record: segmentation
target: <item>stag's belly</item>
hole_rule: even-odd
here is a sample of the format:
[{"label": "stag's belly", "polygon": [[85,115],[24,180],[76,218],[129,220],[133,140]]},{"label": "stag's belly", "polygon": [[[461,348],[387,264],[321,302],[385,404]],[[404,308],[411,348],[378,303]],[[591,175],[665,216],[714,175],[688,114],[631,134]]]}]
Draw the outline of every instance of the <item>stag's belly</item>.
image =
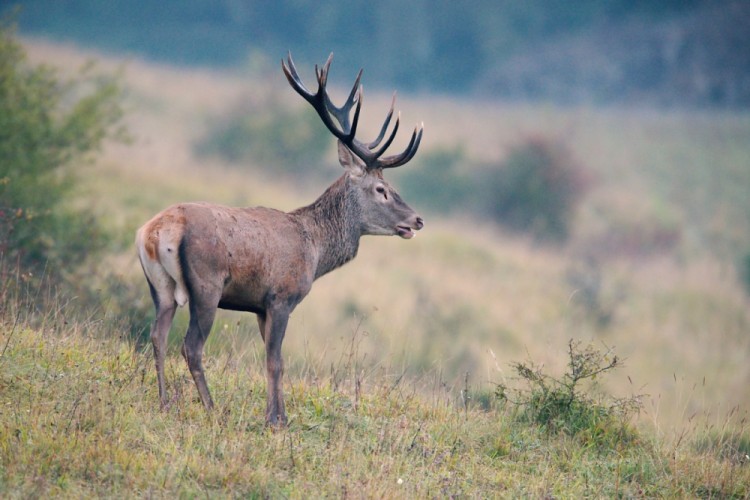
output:
[{"label": "stag's belly", "polygon": [[253,312],[255,313],[264,312],[275,304],[284,303],[290,306],[295,306],[306,296],[312,286],[313,272],[305,261],[295,255],[280,251],[270,255],[244,256],[247,258],[231,259],[228,266],[228,276],[225,282],[219,306],[224,309]]}]

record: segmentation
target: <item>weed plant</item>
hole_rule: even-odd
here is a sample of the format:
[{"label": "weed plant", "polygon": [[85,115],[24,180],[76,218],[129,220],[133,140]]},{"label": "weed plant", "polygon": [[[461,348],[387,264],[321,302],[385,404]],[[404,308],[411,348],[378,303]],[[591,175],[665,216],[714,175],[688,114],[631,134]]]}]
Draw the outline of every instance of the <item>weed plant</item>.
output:
[{"label": "weed plant", "polygon": [[543,373],[542,368],[532,363],[514,363],[513,367],[523,384],[520,388],[511,389],[504,385],[499,385],[496,390],[497,399],[508,401],[517,408],[521,421],[540,426],[544,431],[552,434],[560,433],[579,438],[584,442],[611,449],[619,448],[630,439],[634,439],[636,434],[630,426],[629,419],[642,408],[640,395],[617,399],[601,395],[595,396],[592,387],[585,387],[585,383],[593,383],[599,377],[620,367],[623,362],[609,350],[603,352],[590,345],[582,348],[580,342],[570,340],[568,344],[568,370],[559,378]]}]

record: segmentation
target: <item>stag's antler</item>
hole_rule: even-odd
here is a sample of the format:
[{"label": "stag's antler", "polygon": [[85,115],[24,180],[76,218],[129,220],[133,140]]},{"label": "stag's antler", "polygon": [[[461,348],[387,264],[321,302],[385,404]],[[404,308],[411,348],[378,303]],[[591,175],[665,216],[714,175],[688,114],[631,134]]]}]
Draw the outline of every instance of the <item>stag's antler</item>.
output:
[{"label": "stag's antler", "polygon": [[[399,154],[381,158],[394,139],[399,127],[400,113],[387,140],[380,146],[392,118],[395,104],[395,91],[390,109],[376,139],[369,143],[363,143],[355,138],[363,97],[363,88],[360,82],[362,70],[359,71],[351,91],[345,103],[339,107],[334,105],[326,91],[328,73],[333,56],[332,52],[320,70],[316,64],[315,69],[318,85],[316,93],[309,92],[301,80],[289,52],[286,62],[282,60],[282,68],[291,87],[313,106],[328,129],[365,163],[368,170],[398,167],[410,161],[416,153],[422,139],[423,124],[418,125],[414,130],[407,148]],[[355,106],[354,115],[350,123],[351,110]],[[338,122],[338,126],[333,122],[332,116]]]}]

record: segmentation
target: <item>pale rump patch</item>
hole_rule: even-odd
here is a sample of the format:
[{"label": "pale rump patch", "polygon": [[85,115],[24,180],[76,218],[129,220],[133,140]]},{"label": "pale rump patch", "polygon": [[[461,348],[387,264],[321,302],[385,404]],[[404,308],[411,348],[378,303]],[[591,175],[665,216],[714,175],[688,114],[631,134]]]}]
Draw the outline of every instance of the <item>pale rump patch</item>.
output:
[{"label": "pale rump patch", "polygon": [[185,218],[182,211],[178,206],[164,211],[146,223],[137,231],[136,242],[140,260],[145,273],[155,290],[160,300],[174,301],[180,306],[186,305],[188,299],[188,295],[182,274],[179,258],[179,245],[184,232]]},{"label": "pale rump patch", "polygon": [[[145,224],[138,232],[144,250],[149,259],[156,260],[160,258],[158,250],[161,237],[166,236],[174,236],[178,234],[181,238],[185,222],[185,217],[183,211],[176,208],[166,210],[153,218]],[[179,238],[176,243],[179,244]]]}]

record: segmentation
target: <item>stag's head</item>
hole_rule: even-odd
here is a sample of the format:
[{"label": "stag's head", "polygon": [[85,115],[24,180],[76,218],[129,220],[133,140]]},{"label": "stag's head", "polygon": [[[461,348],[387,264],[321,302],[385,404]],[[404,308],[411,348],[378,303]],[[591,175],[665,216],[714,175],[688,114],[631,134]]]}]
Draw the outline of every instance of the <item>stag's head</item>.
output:
[{"label": "stag's head", "polygon": [[341,106],[334,106],[326,90],[328,74],[333,55],[332,53],[322,68],[314,67],[319,87],[314,94],[304,86],[289,53],[286,63],[282,60],[282,68],[291,86],[306,100],[311,104],[331,133],[339,139],[338,145],[339,161],[347,171],[349,184],[361,210],[362,233],[373,235],[397,235],[406,239],[412,238],[424,225],[423,219],[405,203],[398,193],[383,177],[383,169],[400,167],[411,160],[416,153],[422,138],[423,125],[415,127],[408,145],[400,154],[383,156],[393,141],[399,128],[400,116],[396,118],[392,129],[385,142],[386,133],[394,113],[395,93],[388,113],[377,137],[372,142],[362,142],[355,138],[362,104],[363,90],[360,82],[362,70],[358,73],[353,87],[345,103]]}]

